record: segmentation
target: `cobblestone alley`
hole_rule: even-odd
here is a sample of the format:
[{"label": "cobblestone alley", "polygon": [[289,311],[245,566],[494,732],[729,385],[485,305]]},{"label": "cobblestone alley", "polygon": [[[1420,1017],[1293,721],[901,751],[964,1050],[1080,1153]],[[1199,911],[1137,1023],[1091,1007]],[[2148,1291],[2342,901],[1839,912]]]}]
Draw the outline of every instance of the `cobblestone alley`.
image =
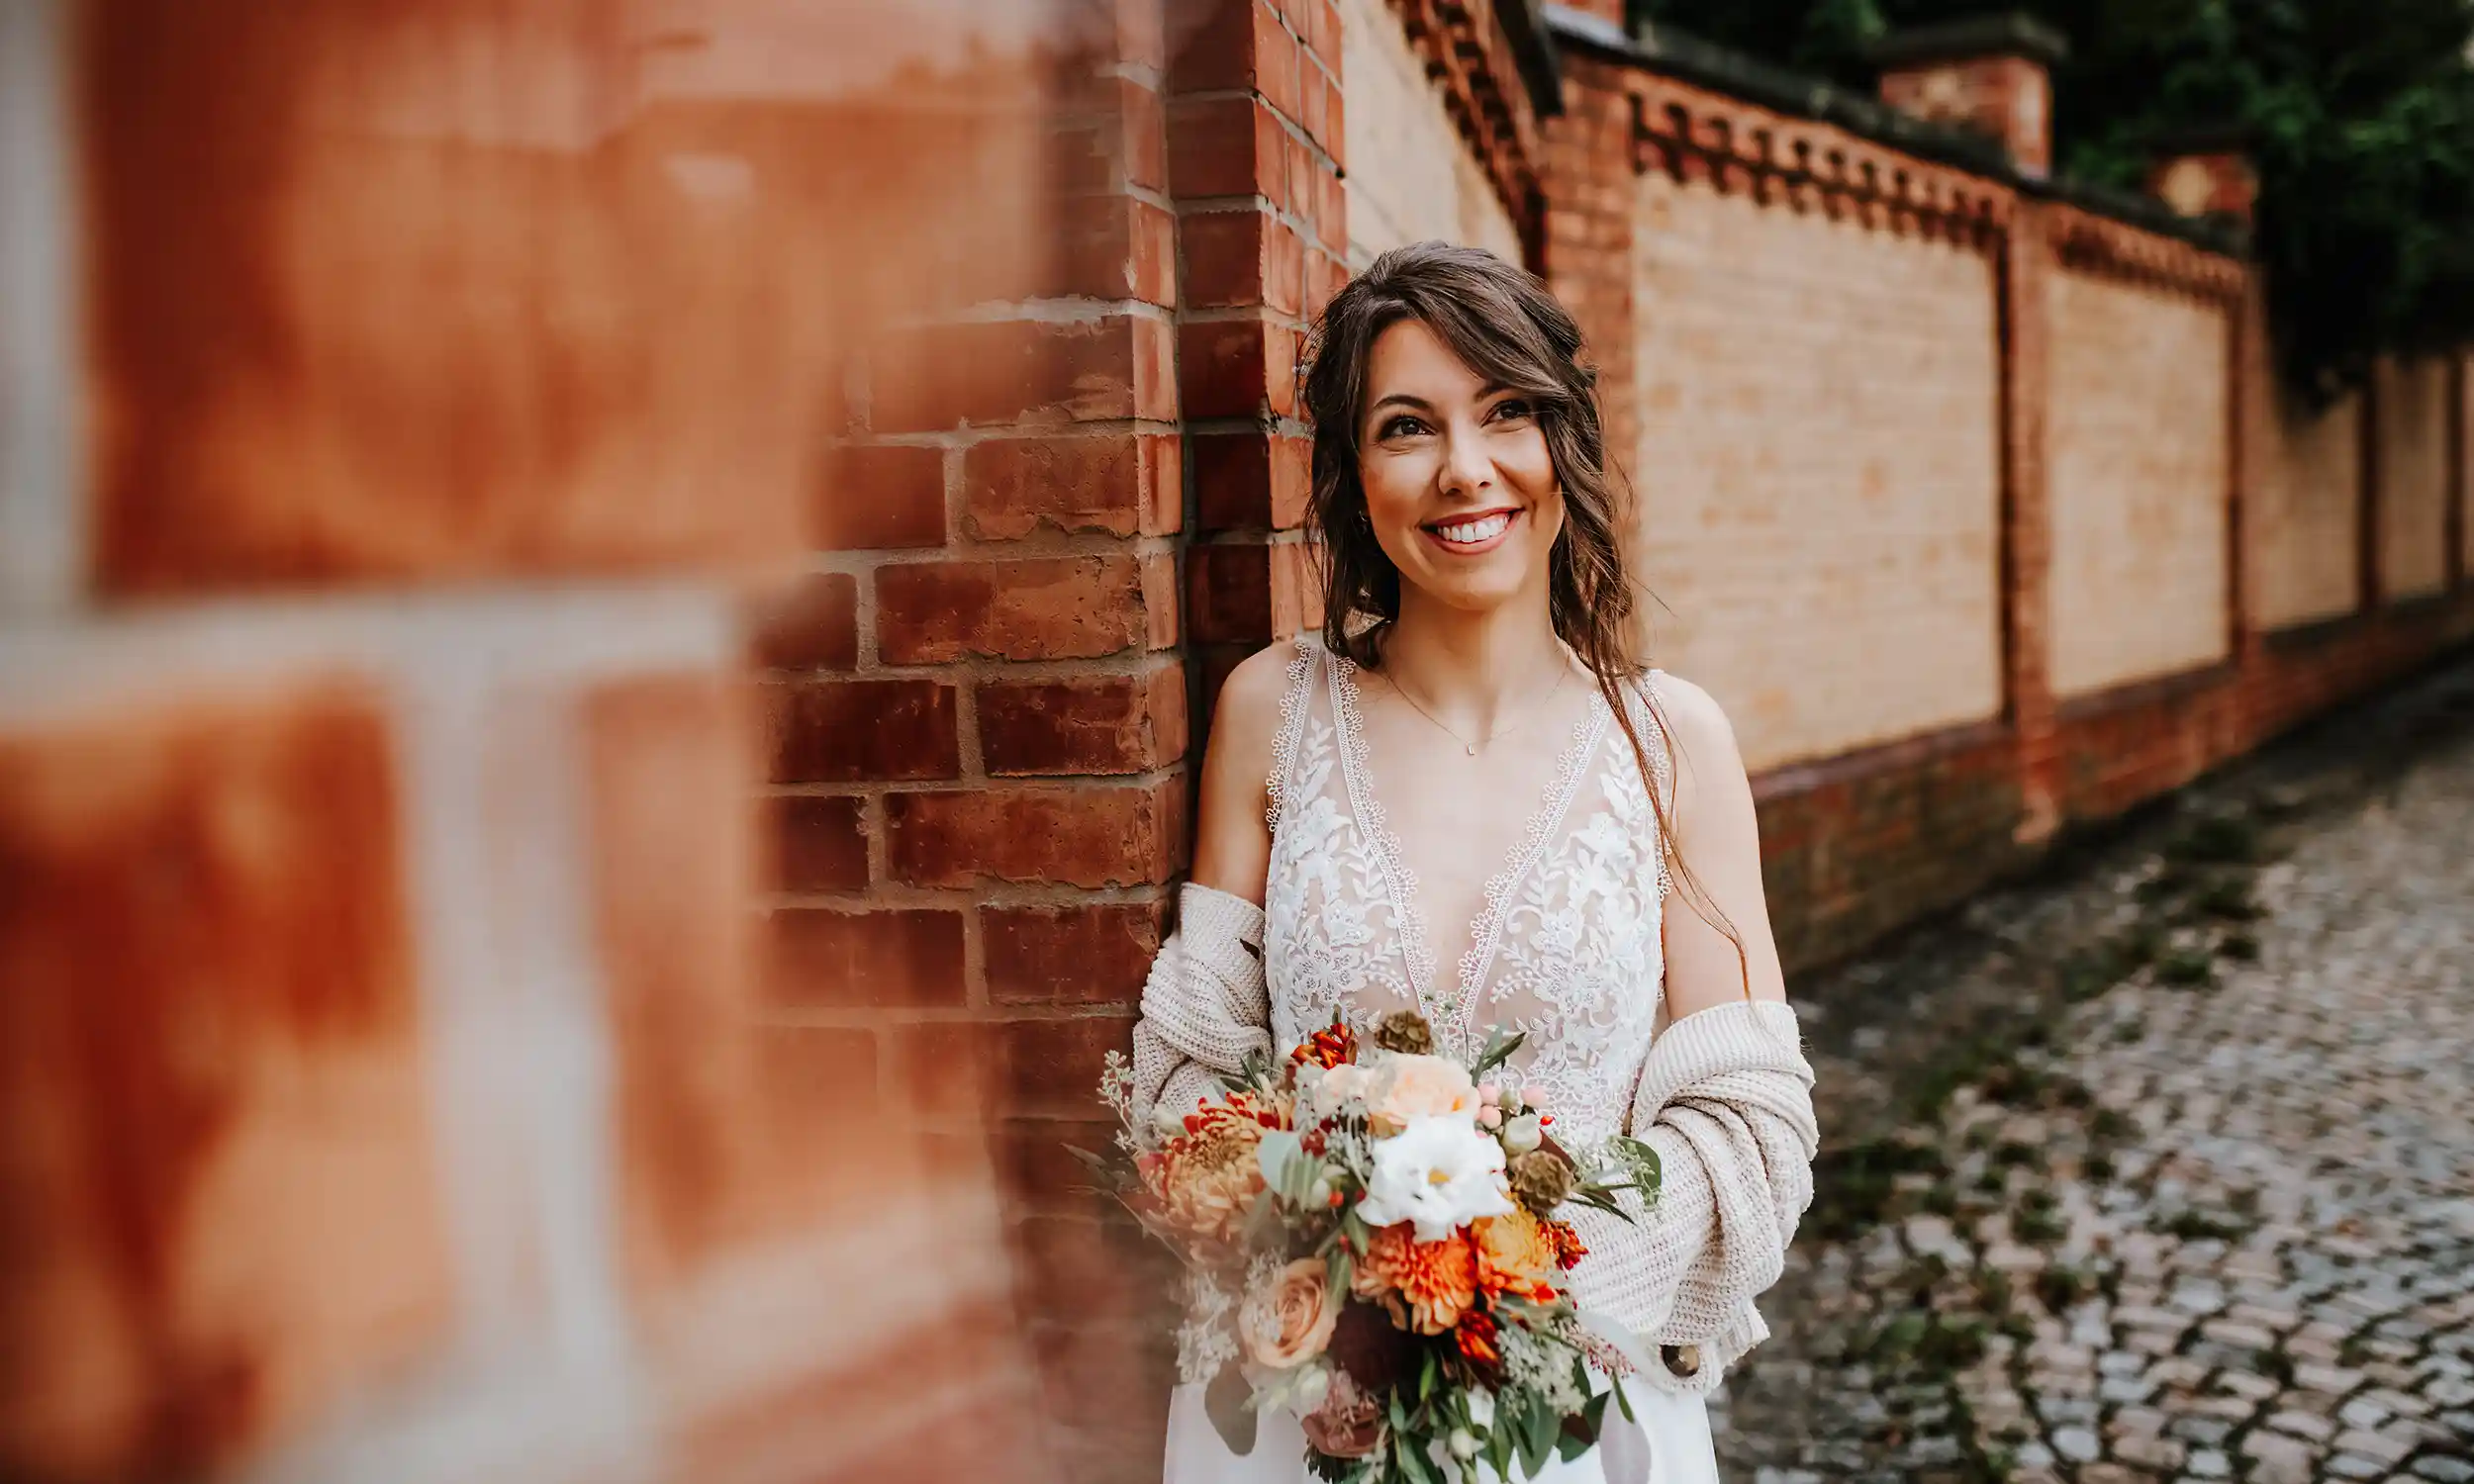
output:
[{"label": "cobblestone alley", "polygon": [[1779,1335],[1735,1381],[1720,1423],[1729,1477],[1769,1484],[1824,1480],[2418,1480],[2474,1481],[2474,665],[2462,661],[2382,702],[2276,749],[2030,885],[2002,892],[1810,987],[1828,1139],[1821,1196],[1770,1310]]}]

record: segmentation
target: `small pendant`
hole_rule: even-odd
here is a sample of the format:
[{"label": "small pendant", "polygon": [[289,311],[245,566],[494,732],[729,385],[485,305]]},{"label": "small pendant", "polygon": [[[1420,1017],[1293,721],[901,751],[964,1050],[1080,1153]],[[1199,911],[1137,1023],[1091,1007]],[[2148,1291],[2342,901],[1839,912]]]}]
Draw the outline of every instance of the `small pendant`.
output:
[{"label": "small pendant", "polygon": [[1474,757],[1477,755],[1478,747],[1474,743],[1465,744],[1465,749],[1468,756]]}]

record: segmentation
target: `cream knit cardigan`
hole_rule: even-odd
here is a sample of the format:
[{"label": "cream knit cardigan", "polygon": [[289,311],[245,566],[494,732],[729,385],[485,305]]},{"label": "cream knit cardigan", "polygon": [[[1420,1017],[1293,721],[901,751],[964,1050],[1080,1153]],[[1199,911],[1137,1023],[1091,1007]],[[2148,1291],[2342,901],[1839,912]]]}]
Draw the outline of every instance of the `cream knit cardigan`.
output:
[{"label": "cream knit cardigan", "polygon": [[[1746,1000],[1705,1010],[1670,1024],[1653,1043],[1633,1100],[1630,1131],[1658,1153],[1663,1172],[1655,1209],[1632,1224],[1583,1209],[1575,1222],[1592,1253],[1573,1273],[1574,1298],[1595,1318],[1622,1326],[1644,1347],[1661,1347],[1671,1363],[1647,1369],[1643,1380],[1668,1391],[1707,1391],[1734,1361],[1768,1335],[1754,1300],[1779,1277],[1787,1245],[1812,1197],[1811,1164],[1819,1142],[1810,1095],[1814,1072],[1801,1054],[1796,1017],[1785,1003]],[[1272,1056],[1268,991],[1262,962],[1263,910],[1239,897],[1189,882],[1181,889],[1179,925],[1152,964],[1134,1033],[1135,1114],[1146,1129],[1157,1107],[1186,1108],[1223,1092],[1222,1076],[1238,1072],[1250,1051]]]}]

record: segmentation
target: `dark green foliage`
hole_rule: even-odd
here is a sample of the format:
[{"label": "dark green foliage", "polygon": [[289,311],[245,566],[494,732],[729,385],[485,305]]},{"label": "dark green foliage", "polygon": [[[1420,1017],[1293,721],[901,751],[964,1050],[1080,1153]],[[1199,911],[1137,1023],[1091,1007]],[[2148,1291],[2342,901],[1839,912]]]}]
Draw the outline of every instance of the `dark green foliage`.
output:
[{"label": "dark green foliage", "polygon": [[2180,949],[2166,955],[2156,964],[2156,975],[2159,982],[2169,985],[2184,987],[2202,986],[2211,982],[2214,974],[2214,961],[2210,954],[2201,950]]},{"label": "dark green foliage", "polygon": [[[2056,156],[2065,174],[2098,184],[2138,190],[2157,155],[2199,132],[2235,132],[2246,140],[2260,179],[2253,247],[2263,266],[2279,361],[2289,388],[2305,403],[2320,403],[2362,381],[2376,354],[2445,349],[2474,337],[2474,81],[2464,61],[2474,11],[2460,0],[2035,0],[2023,7],[2069,37],[2073,53],[2054,70]],[[1742,51],[1863,88],[1873,82],[1863,46],[1894,28],[2007,9],[1981,0],[1631,0],[1634,19],[1670,23]]]}]

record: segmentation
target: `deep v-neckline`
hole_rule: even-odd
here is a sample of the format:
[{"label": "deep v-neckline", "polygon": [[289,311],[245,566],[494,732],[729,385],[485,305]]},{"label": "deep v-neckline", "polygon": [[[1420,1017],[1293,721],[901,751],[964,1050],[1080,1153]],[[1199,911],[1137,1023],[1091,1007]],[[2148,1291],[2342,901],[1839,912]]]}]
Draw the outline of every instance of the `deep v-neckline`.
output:
[{"label": "deep v-neckline", "polygon": [[1417,873],[1407,862],[1373,783],[1370,752],[1359,711],[1358,668],[1348,657],[1333,655],[1331,694],[1344,785],[1361,829],[1374,848],[1386,900],[1394,915],[1408,988],[1424,1013],[1457,1045],[1469,1041],[1478,996],[1499,955],[1505,909],[1513,894],[1538,866],[1558,825],[1567,820],[1590,760],[1599,752],[1612,712],[1602,696],[1592,691],[1583,714],[1575,719],[1542,796],[1496,872],[1485,881],[1478,911],[1466,928],[1456,987],[1448,1001],[1435,981],[1437,967],[1426,928]]}]

